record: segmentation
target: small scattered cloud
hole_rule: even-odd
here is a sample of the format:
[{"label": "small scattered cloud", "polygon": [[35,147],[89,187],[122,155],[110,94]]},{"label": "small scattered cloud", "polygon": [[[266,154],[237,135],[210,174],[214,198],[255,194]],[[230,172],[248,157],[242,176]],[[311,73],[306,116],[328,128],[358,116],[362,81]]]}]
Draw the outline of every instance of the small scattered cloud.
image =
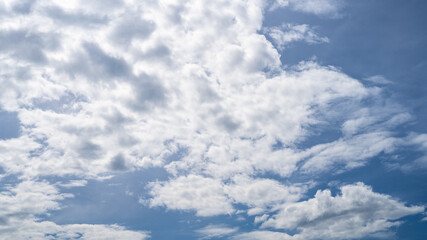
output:
[{"label": "small scattered cloud", "polygon": [[238,231],[240,229],[237,227],[229,227],[226,225],[209,225],[205,227],[197,230],[196,229],[196,233],[198,233],[201,237],[201,239],[207,239],[218,238],[222,238],[232,234]]},{"label": "small scattered cloud", "polygon": [[165,206],[170,209],[179,210],[195,210],[198,216],[212,216],[224,214],[230,214],[234,212],[231,202],[227,199],[221,182],[217,180],[194,175],[187,176],[182,176],[167,182],[153,182],[150,187],[151,188],[150,193],[153,197],[150,201],[150,206],[154,207],[159,206]]},{"label": "small scattered cloud", "polygon": [[67,188],[82,187],[86,186],[88,182],[86,181],[88,180],[72,180],[66,183],[58,183],[57,185],[61,187]]},{"label": "small scattered cloud", "polygon": [[270,10],[273,10],[279,8],[288,7],[293,10],[306,13],[318,15],[318,16],[335,18],[340,16],[340,11],[344,5],[344,1],[340,0],[277,0],[271,5]]},{"label": "small scattered cloud", "polygon": [[381,84],[383,85],[392,83],[392,82],[383,76],[381,75],[375,75],[364,79],[364,80],[377,84]]},{"label": "small scattered cloud", "polygon": [[284,24],[279,27],[274,27],[266,28],[265,31],[273,40],[276,45],[277,45],[279,49],[284,50],[290,43],[298,41],[303,41],[312,44],[326,43],[330,40],[326,37],[319,37],[313,28],[306,24],[297,25],[289,24]]}]

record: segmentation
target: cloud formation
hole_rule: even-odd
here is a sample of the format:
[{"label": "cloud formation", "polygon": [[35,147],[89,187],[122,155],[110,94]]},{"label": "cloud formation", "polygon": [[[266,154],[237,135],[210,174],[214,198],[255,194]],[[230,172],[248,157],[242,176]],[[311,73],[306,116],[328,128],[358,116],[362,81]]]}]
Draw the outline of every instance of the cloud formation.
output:
[{"label": "cloud formation", "polygon": [[293,42],[298,41],[304,41],[310,44],[326,43],[330,40],[326,37],[319,37],[315,32],[309,25],[305,24],[297,25],[289,24],[285,24],[279,27],[272,27],[265,30],[267,34],[271,37],[276,45],[277,45],[278,49],[283,50],[285,46]]},{"label": "cloud formation", "polygon": [[72,238],[95,239],[133,239],[137,240],[148,239],[149,234],[145,232],[130,231],[119,225],[102,225],[78,224],[58,225],[49,221],[40,221],[37,216],[43,215],[53,210],[59,210],[61,206],[58,201],[74,196],[72,194],[60,193],[57,188],[46,182],[24,181],[14,186],[10,186],[5,190],[0,192],[0,238],[27,239],[68,239]]},{"label": "cloud formation", "polygon": [[298,239],[357,239],[372,235],[379,236],[390,227],[399,225],[403,222],[395,221],[401,217],[424,212],[424,207],[418,206],[407,207],[402,203],[393,199],[389,196],[372,192],[371,188],[361,183],[353,185],[346,185],[340,188],[342,195],[333,197],[329,190],[318,191],[313,198],[306,201],[285,205],[280,209],[278,214],[274,215],[263,223],[262,227],[271,227],[279,229],[293,229],[297,228],[302,232],[292,237]]},{"label": "cloud formation", "polygon": [[225,236],[229,235],[238,231],[238,228],[231,228],[224,225],[209,225],[205,227],[195,231],[203,237],[200,239],[209,239],[221,237],[225,237]]},{"label": "cloud formation", "polygon": [[[261,226],[282,229],[301,229],[301,236],[308,237],[340,238],[360,226],[359,237],[381,232],[399,224],[396,219],[423,211],[422,207],[408,207],[386,195],[375,193],[363,184],[343,186],[341,195],[333,197],[328,190],[320,191],[310,200],[300,202],[310,188],[314,188],[317,173],[343,172],[363,166],[380,153],[389,154],[403,146],[422,145],[425,135],[417,133],[399,137],[393,129],[411,120],[411,116],[405,109],[387,98],[380,87],[365,85],[332,66],[323,66],[315,61],[304,61],[295,66],[283,67],[279,51],[293,41],[304,41],[310,44],[328,42],[328,38],[318,36],[312,26],[287,24],[263,29],[264,10],[277,6],[322,16],[338,16],[342,1],[275,1],[250,0],[246,1],[134,1],[64,1],[50,0],[46,1],[6,1],[0,5],[0,89],[0,109],[17,114],[20,124],[20,136],[0,140],[2,177],[18,176],[18,183],[2,192],[0,221],[5,224],[2,234],[24,238],[28,235],[61,237],[83,236],[87,239],[95,238],[94,232],[102,232],[113,239],[145,239],[148,233],[127,230],[119,225],[58,225],[52,222],[38,220],[38,216],[61,208],[60,201],[73,196],[59,192],[53,183],[40,180],[44,177],[72,176],[83,180],[62,184],[63,188],[85,186],[88,179],[101,180],[122,172],[154,167],[164,168],[169,174],[168,180],[152,182],[148,185],[148,206],[183,211],[194,211],[197,216],[206,217],[241,212],[254,217]],[[238,229],[209,225],[198,233],[211,237],[214,231],[233,235]],[[288,234],[258,231],[235,236],[242,239],[256,236],[289,238]],[[330,130],[338,132],[332,140],[304,144]],[[292,182],[292,176],[304,176],[312,174],[312,182]],[[336,235],[318,229],[327,229],[319,219],[325,220]],[[373,76],[367,80],[382,83],[383,79]],[[425,165],[423,158],[415,162]],[[313,209],[312,217],[305,209]],[[369,214],[375,208],[375,217]]]}]

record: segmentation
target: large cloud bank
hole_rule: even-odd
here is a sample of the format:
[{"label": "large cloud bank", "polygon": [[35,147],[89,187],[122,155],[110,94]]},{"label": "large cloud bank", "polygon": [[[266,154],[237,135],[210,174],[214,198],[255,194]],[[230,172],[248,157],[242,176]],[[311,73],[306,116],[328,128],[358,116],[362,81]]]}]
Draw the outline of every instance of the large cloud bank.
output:
[{"label": "large cloud bank", "polygon": [[[373,157],[381,153],[390,153],[402,146],[412,144],[424,149],[419,133],[398,137],[392,129],[412,119],[402,106],[385,98],[380,87],[368,87],[332,66],[322,66],[311,60],[291,67],[282,66],[279,53],[292,41],[304,41],[311,44],[327,44],[328,39],[317,35],[311,26],[286,24],[272,28],[263,28],[263,14],[277,7],[290,7],[295,10],[322,15],[329,14],[336,15],[341,6],[341,1],[276,1],[246,0],[224,1],[134,1],[130,0],[116,1],[34,1],[4,1],[0,5],[0,106],[3,110],[17,113],[21,126],[20,137],[0,140],[2,177],[18,176],[19,182],[1,191],[0,236],[13,236],[17,239],[32,235],[40,238],[51,236],[66,238],[83,235],[89,240],[96,231],[118,240],[114,234],[125,239],[142,239],[148,237],[147,232],[134,232],[117,225],[57,225],[52,222],[39,222],[36,216],[61,207],[60,201],[71,196],[62,194],[54,184],[40,179],[46,176],[71,176],[77,179],[102,179],[120,172],[155,167],[165,168],[171,176],[168,181],[150,183],[148,187],[150,198],[143,201],[148,207],[163,207],[174,210],[193,211],[198,216],[245,213],[255,217],[260,227],[271,229],[234,235],[237,239],[298,238],[355,238],[385,234],[389,228],[400,224],[399,218],[424,211],[423,207],[412,207],[361,184],[342,186],[342,195],[332,196],[328,190],[319,190],[313,199],[302,201],[307,190],[315,186],[315,180],[308,182],[294,182],[287,180],[292,176],[346,171],[364,165]],[[335,139],[305,147],[302,143],[330,129],[339,133]],[[225,234],[236,234],[237,230],[216,225]],[[293,236],[278,232],[273,229],[301,231]],[[209,226],[199,232],[211,234],[213,227]]]}]

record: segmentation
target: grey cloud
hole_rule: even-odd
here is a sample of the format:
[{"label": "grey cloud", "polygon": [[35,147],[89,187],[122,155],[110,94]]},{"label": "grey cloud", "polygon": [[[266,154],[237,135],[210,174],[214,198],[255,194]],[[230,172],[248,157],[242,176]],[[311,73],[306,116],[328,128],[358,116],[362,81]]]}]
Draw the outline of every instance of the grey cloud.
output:
[{"label": "grey cloud", "polygon": [[110,168],[115,171],[124,171],[128,169],[126,162],[126,160],[123,154],[118,154],[111,160],[110,164]]},{"label": "grey cloud", "polygon": [[69,25],[75,25],[87,28],[87,27],[91,27],[102,24],[107,24],[109,19],[105,16],[97,16],[99,15],[80,13],[82,12],[72,13],[66,12],[62,9],[58,7],[52,7],[47,9],[46,8],[46,12],[47,16],[58,22]]},{"label": "grey cloud", "polygon": [[113,109],[112,112],[105,114],[103,114],[104,117],[109,123],[112,127],[116,127],[125,123],[129,123],[132,122],[132,119],[123,115],[119,110],[115,109]]},{"label": "grey cloud", "polygon": [[28,68],[20,67],[16,67],[15,70],[14,75],[15,79],[20,80],[29,80],[32,76],[31,70]]},{"label": "grey cloud", "polygon": [[129,147],[137,144],[138,142],[139,144],[139,140],[134,137],[130,135],[125,134],[121,134],[123,135],[119,136],[118,143],[119,141],[120,146],[125,147]]},{"label": "grey cloud", "polygon": [[140,54],[139,57],[146,60],[158,60],[163,61],[167,64],[173,64],[173,63],[170,57],[171,52],[169,48],[166,45],[162,44],[157,44],[157,45],[153,47],[148,49]]},{"label": "grey cloud", "polygon": [[115,9],[120,7],[124,4],[123,0],[81,0],[81,4],[84,4],[98,10],[100,10]]},{"label": "grey cloud", "polygon": [[84,48],[90,59],[93,64],[97,64],[100,68],[99,70],[106,73],[106,75],[114,77],[120,77],[125,76],[129,74],[129,68],[125,61],[121,59],[112,57],[107,54],[97,45],[93,43],[85,43]]},{"label": "grey cloud", "polygon": [[121,77],[125,77],[130,75],[130,70],[128,65],[124,59],[117,58],[110,56],[101,49],[98,45],[94,43],[83,43],[83,52],[77,53],[75,55],[74,60],[62,67],[67,72],[73,77],[77,73],[84,75],[90,78],[95,81],[110,80],[110,78]]},{"label": "grey cloud", "polygon": [[233,118],[227,115],[226,115],[217,119],[217,124],[221,127],[225,129],[226,131],[231,132],[235,131],[239,126],[240,124],[232,119]]},{"label": "grey cloud", "polygon": [[135,14],[134,16],[130,16],[125,18],[122,22],[115,27],[111,34],[112,40],[118,44],[123,45],[127,45],[131,42],[133,38],[145,39],[148,38],[155,28],[154,23],[141,19],[140,16]]},{"label": "grey cloud", "polygon": [[45,63],[47,60],[43,50],[51,50],[55,49],[59,46],[59,42],[55,34],[43,34],[29,31],[22,29],[21,30],[3,31],[0,32],[0,52],[8,53],[18,58],[35,63]]},{"label": "grey cloud", "polygon": [[132,84],[133,84],[135,97],[129,104],[132,108],[138,111],[147,111],[155,107],[159,106],[163,106],[166,102],[166,90],[156,78],[145,74],[143,74],[138,77],[133,79]]},{"label": "grey cloud", "polygon": [[13,7],[12,8],[14,12],[22,14],[29,14],[32,10],[32,8],[33,6],[36,1],[34,0],[22,0],[17,3],[18,4],[13,5]]},{"label": "grey cloud", "polygon": [[102,149],[100,146],[89,141],[84,141],[77,147],[77,151],[80,157],[85,158],[83,159],[88,159],[92,160],[97,159],[102,155]]}]

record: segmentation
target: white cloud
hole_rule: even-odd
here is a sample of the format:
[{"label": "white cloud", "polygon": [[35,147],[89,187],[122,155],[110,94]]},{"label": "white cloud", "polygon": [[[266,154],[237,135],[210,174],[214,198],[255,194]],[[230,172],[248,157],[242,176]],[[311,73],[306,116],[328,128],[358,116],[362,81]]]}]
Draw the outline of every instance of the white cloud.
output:
[{"label": "white cloud", "polygon": [[353,239],[365,237],[374,234],[380,234],[386,232],[390,227],[399,225],[403,222],[395,221],[405,216],[423,212],[425,207],[417,206],[412,206],[408,207],[403,203],[391,198],[390,196],[373,192],[371,188],[361,183],[353,185],[348,185],[341,187],[342,195],[332,196],[329,190],[318,191],[314,198],[301,202],[283,205],[278,214],[274,215],[262,224],[262,227],[271,227],[281,229],[297,229],[302,232],[297,234],[292,238],[301,239]]},{"label": "white cloud", "polygon": [[83,187],[87,185],[87,181],[85,180],[72,180],[66,183],[59,183],[57,184],[61,187],[69,188],[76,187]]},{"label": "white cloud", "polygon": [[290,186],[282,185],[277,181],[269,179],[252,179],[246,176],[237,176],[232,178],[234,183],[225,186],[225,191],[230,198],[235,202],[244,204],[254,208],[264,208],[286,202],[296,202],[301,198],[306,189],[304,186]]},{"label": "white cloud", "polygon": [[341,8],[343,3],[341,0],[291,0],[292,6],[293,9],[299,11],[316,14],[317,15],[326,15],[332,17],[336,16]]},{"label": "white cloud", "polygon": [[184,177],[184,176],[171,180],[168,182],[156,182],[152,183],[150,193],[153,197],[149,203],[151,207],[160,206],[165,206],[171,209],[180,210],[196,210],[196,214],[199,216],[210,216],[222,214],[230,214],[234,212],[234,210],[230,202],[226,197],[224,191],[223,186],[221,182],[213,179],[194,175],[190,175]]},{"label": "white cloud", "polygon": [[233,236],[232,240],[233,239],[238,240],[288,240],[293,238],[289,235],[285,233],[280,232],[268,231],[253,231],[251,232],[243,233]]},{"label": "white cloud", "polygon": [[[149,2],[143,7],[136,2],[128,1],[100,6],[96,1],[83,5],[50,1],[31,4],[31,10],[19,23],[13,15],[6,15],[1,28],[6,39],[14,36],[21,42],[29,41],[25,36],[39,40],[25,46],[40,52],[46,62],[35,63],[12,48],[3,50],[6,58],[0,67],[7,70],[0,83],[5,90],[0,97],[1,108],[17,111],[24,130],[22,138],[34,145],[27,152],[37,150],[37,158],[23,154],[26,164],[7,158],[3,165],[7,171],[31,176],[56,174],[96,178],[110,171],[130,171],[138,168],[165,165],[170,172],[202,173],[222,179],[241,173],[248,174],[271,171],[285,177],[297,170],[296,165],[303,157],[300,150],[288,146],[309,136],[308,129],[323,121],[315,114],[328,112],[330,103],[344,99],[354,102],[375,95],[378,91],[368,88],[332,67],[324,67],[312,62],[304,62],[291,69],[282,69],[278,52],[261,33],[264,2],[260,1],[240,2],[241,1],[195,3],[180,6],[172,2]],[[308,25],[284,25],[286,29],[278,33],[276,28],[271,29],[282,42],[304,40],[312,43],[327,40],[317,36]],[[166,163],[165,159],[178,150],[167,142],[186,148],[188,153],[179,161]],[[346,126],[347,132],[357,131],[360,126],[349,122]],[[271,146],[278,140],[286,147],[273,152]],[[134,26],[130,22],[140,24],[143,28],[124,28],[121,26]],[[52,9],[63,9],[52,16]],[[77,19],[88,23],[77,24]],[[96,23],[96,29],[90,26]],[[31,30],[31,35],[24,35]]]},{"label": "white cloud", "polygon": [[326,37],[321,37],[317,35],[313,28],[306,24],[297,25],[291,24],[284,24],[279,27],[272,27],[265,29],[265,32],[272,38],[274,42],[278,47],[278,48],[282,50],[289,44],[296,41],[304,41],[310,44],[326,43],[330,40]]},{"label": "white cloud", "polygon": [[236,227],[232,228],[225,225],[209,225],[201,229],[196,230],[197,233],[202,236],[201,239],[209,239],[213,238],[224,237],[228,235],[232,234],[238,231],[238,228]]},{"label": "white cloud", "polygon": [[384,77],[385,76],[379,75],[375,75],[364,79],[364,80],[378,84],[390,84],[391,82],[391,81]]},{"label": "white cloud", "polygon": [[333,18],[339,16],[341,10],[344,4],[342,0],[277,0],[273,2],[269,10],[274,10],[278,8],[287,7],[291,8],[292,10],[297,11],[313,14],[321,16],[327,16]]},{"label": "white cloud", "polygon": [[224,182],[219,179],[209,178],[196,175],[189,175],[180,177],[164,182],[151,182],[150,189],[151,199],[141,201],[142,205],[148,203],[151,207],[164,206],[170,209],[179,210],[195,210],[198,216],[210,216],[237,213],[233,204],[243,204],[248,206],[248,215],[258,215],[271,210],[272,207],[285,203],[297,202],[303,196],[309,185],[296,184],[292,185],[284,185],[277,181],[269,179],[255,179],[241,175],[233,177],[231,182]]},{"label": "white cloud", "polygon": [[126,230],[124,227],[116,225],[104,225],[80,224],[58,225],[52,222],[45,221],[41,222],[30,221],[24,220],[25,221],[16,222],[17,227],[10,231],[11,229],[5,234],[3,234],[9,238],[18,239],[68,239],[79,238],[91,240],[101,239],[112,240],[142,240],[149,239],[150,237],[149,233],[140,231],[134,231]]},{"label": "white cloud", "polygon": [[131,231],[117,225],[100,225],[80,224],[58,225],[52,222],[46,221],[40,221],[38,217],[45,214],[52,210],[58,210],[61,208],[60,201],[69,197],[74,197],[70,194],[60,193],[57,188],[47,182],[24,181],[14,186],[6,186],[6,190],[0,192],[0,238],[11,239],[44,239],[55,236],[55,239],[67,239],[76,237],[80,237],[86,239],[132,239],[137,240],[148,239],[149,234],[145,232]]},{"label": "white cloud", "polygon": [[377,155],[382,152],[391,153],[399,141],[395,138],[390,136],[390,133],[386,132],[375,132],[371,133],[362,134],[349,138],[343,138],[330,143],[316,145],[305,152],[311,156],[307,160],[302,167],[302,170],[312,172],[328,170],[335,167],[342,167],[346,170],[365,165],[366,161],[370,158]]},{"label": "white cloud", "polygon": [[[298,202],[306,190],[306,184],[284,183],[294,173],[325,171],[336,169],[343,171],[362,166],[372,157],[384,152],[390,153],[402,144],[402,139],[393,135],[393,128],[410,120],[410,115],[394,104],[367,106],[362,103],[376,98],[383,102],[380,87],[369,88],[332,66],[322,66],[315,62],[302,62],[296,66],[283,68],[278,50],[261,33],[266,1],[190,1],[183,5],[180,1],[62,1],[53,0],[28,2],[8,1],[2,9],[0,28],[0,107],[5,110],[17,112],[22,129],[20,138],[0,140],[1,166],[8,175],[15,174],[28,181],[44,176],[71,176],[82,181],[57,184],[66,187],[84,186],[87,179],[103,179],[118,171],[130,171],[141,168],[163,167],[173,175],[168,181],[151,183],[149,190],[152,198],[147,199],[151,207],[160,206],[175,210],[194,210],[199,217],[234,213],[234,204],[245,204],[250,215],[264,214],[276,206]],[[35,222],[35,216],[59,208],[58,201],[65,197],[51,186],[46,186],[53,194],[33,193],[43,199],[32,207],[26,201],[15,201],[12,208],[1,208],[9,214],[25,211],[30,225],[74,233],[74,228],[104,230],[124,233],[124,228],[106,225],[73,225],[59,226],[49,222]],[[267,30],[278,46],[285,46],[291,41],[325,42],[328,38],[318,36],[309,25],[284,25]],[[304,1],[289,1],[291,9],[324,16],[336,16],[341,6],[341,1]],[[312,128],[326,129],[340,125],[343,136],[307,149],[297,144],[313,137]],[[4,193],[4,201],[10,202],[20,194]],[[126,232],[137,238],[143,238],[143,233]],[[257,220],[271,222],[271,218],[260,216]],[[269,174],[274,174],[279,180],[268,179]],[[380,227],[392,224],[386,221]]]},{"label": "white cloud", "polygon": [[[395,168],[396,167],[400,169],[404,172],[409,173],[418,170],[423,170],[427,169],[427,134],[423,134],[411,133],[406,138],[402,140],[402,144],[406,146],[407,147],[412,147],[414,148],[422,154],[422,156],[417,158],[412,161],[406,161],[403,163],[398,162],[393,163],[393,162],[389,163]],[[393,165],[397,165],[398,166],[393,166]]]}]

